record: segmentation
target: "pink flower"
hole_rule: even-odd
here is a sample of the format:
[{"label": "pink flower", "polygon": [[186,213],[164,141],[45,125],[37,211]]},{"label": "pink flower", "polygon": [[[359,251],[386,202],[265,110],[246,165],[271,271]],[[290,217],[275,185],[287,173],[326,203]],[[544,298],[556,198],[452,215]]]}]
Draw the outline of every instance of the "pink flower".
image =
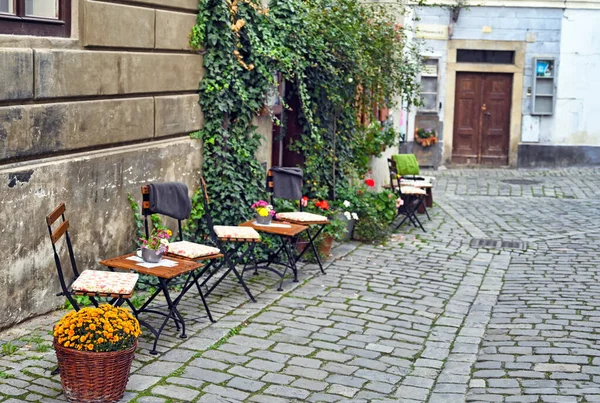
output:
[{"label": "pink flower", "polygon": [[307,207],[308,203],[308,199],[309,200],[307,196],[303,196],[301,199],[301,203],[302,207]]},{"label": "pink flower", "polygon": [[396,207],[399,208],[404,205],[404,200],[401,198],[397,198],[396,201]]},{"label": "pink flower", "polygon": [[262,200],[260,200],[252,204],[251,208],[256,209],[254,208],[263,207],[267,207],[269,205],[266,201]]}]

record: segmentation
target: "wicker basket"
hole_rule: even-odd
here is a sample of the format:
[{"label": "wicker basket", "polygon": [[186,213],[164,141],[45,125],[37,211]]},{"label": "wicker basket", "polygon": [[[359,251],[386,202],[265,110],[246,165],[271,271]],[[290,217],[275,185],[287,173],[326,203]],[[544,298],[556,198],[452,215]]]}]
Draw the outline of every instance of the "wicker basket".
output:
[{"label": "wicker basket", "polygon": [[111,352],[86,352],[64,347],[54,339],[54,347],[60,372],[62,388],[67,399],[73,403],[116,403],[123,397],[128,380],[131,366],[137,345],[137,340],[132,347],[126,350]]}]

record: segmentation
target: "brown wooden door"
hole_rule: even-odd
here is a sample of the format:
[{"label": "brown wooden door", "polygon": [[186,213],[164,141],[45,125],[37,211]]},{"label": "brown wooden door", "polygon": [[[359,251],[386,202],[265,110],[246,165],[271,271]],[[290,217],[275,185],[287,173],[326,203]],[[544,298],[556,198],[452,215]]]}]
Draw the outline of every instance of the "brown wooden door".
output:
[{"label": "brown wooden door", "polygon": [[512,84],[512,75],[508,74],[457,73],[452,163],[463,164],[508,165],[508,157]]}]

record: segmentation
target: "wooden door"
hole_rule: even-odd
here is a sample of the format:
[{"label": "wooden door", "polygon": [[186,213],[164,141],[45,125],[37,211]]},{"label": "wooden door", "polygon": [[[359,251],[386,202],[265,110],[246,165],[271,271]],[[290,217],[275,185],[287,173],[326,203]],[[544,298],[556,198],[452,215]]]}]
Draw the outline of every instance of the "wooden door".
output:
[{"label": "wooden door", "polygon": [[512,74],[457,73],[456,88],[452,163],[463,164],[508,165],[508,154],[510,131],[510,115],[512,87]]}]

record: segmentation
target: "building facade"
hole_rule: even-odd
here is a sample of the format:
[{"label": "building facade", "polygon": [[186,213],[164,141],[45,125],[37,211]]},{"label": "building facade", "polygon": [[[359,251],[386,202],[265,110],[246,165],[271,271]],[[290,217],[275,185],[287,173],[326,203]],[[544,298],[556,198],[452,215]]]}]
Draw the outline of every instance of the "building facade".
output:
[{"label": "building facade", "polygon": [[[444,7],[413,7],[414,16],[405,20],[413,23],[414,40],[421,41],[426,56],[425,67],[420,78],[423,91],[424,106],[412,109],[407,122],[408,143],[403,145],[404,151],[415,151],[423,165],[473,165],[541,167],[600,164],[600,116],[597,112],[600,102],[595,95],[600,91],[600,81],[593,76],[600,66],[600,1],[522,1],[507,0],[503,1],[448,1]],[[424,148],[414,143],[415,130],[433,128],[440,142],[434,146]]]},{"label": "building facade", "polygon": [[140,185],[153,180],[180,180],[195,189],[201,164],[201,145],[189,138],[189,133],[201,128],[202,116],[198,103],[197,88],[203,73],[202,56],[192,52],[188,45],[189,33],[196,20],[197,0],[135,0],[126,2],[75,0],[0,0],[0,174],[3,182],[0,188],[0,249],[4,251],[0,269],[0,328],[53,309],[65,301],[55,295],[60,290],[45,218],[60,202],[65,202],[79,269],[94,268],[100,259],[132,250],[134,227],[127,194],[140,200]]}]

